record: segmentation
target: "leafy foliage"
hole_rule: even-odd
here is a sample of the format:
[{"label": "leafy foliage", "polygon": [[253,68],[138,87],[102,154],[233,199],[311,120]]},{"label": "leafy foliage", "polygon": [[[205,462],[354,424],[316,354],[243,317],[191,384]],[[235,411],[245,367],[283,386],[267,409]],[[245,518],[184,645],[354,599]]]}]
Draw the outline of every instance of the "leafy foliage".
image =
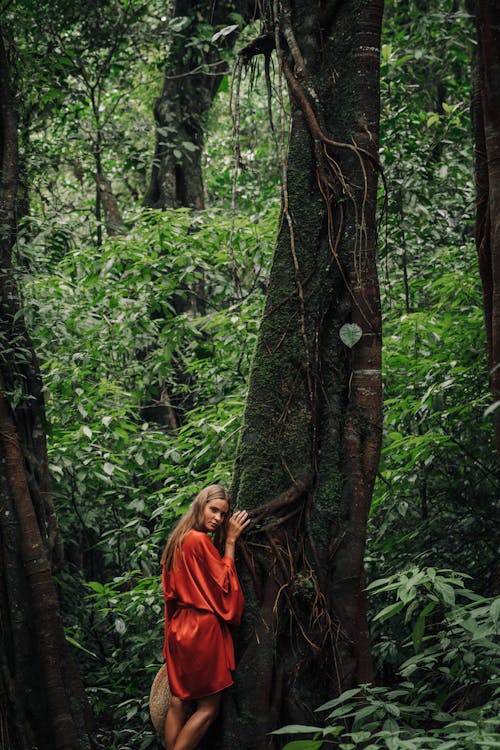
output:
[{"label": "leafy foliage", "polygon": [[[98,711],[106,711],[110,684],[120,693],[117,716],[144,723],[146,687],[153,668],[160,661],[163,611],[158,590],[158,558],[168,530],[201,486],[217,480],[228,484],[243,405],[245,384],[260,312],[263,286],[262,265],[267,262],[276,220],[273,208],[250,222],[238,222],[231,252],[228,245],[232,221],[215,210],[198,216],[186,211],[164,213],[144,210],[136,216],[135,229],[126,237],[107,242],[99,251],[76,245],[47,272],[38,263],[36,242],[31,247],[31,274],[23,274],[27,314],[48,392],[49,456],[53,477],[53,492],[66,546],[67,565],[59,577],[70,638],[77,644],[84,671],[94,676],[87,684]],[[175,386],[178,397],[189,396],[190,408],[176,432],[148,418],[160,382],[165,393]],[[200,287],[201,278],[204,286],[199,295],[205,309],[204,314],[176,313],[172,300]],[[238,289],[234,282],[235,263],[238,269]],[[178,380],[179,369],[186,379]]]},{"label": "leafy foliage", "polygon": [[[190,18],[178,18],[169,25],[164,3],[38,3],[35,24],[33,4],[15,0],[6,10],[17,35],[10,47],[16,62],[22,152],[32,208],[17,246],[19,278],[27,320],[42,369],[47,398],[48,437],[54,496],[65,549],[65,562],[57,572],[67,636],[79,661],[106,748],[153,748],[157,742],[147,723],[147,697],[162,645],[162,604],[158,586],[158,562],[164,538],[202,484],[229,481],[278,216],[276,145],[267,121],[267,94],[259,67],[243,83],[240,101],[240,173],[235,183],[229,77],[222,80],[207,126],[205,161],[206,212],[141,210],[153,146],[152,106],[160,85],[166,45],[175,44]],[[385,445],[369,528],[367,570],[372,596],[372,633],[378,684],[349,690],[319,710],[329,715],[325,727],[286,727],[278,735],[301,735],[286,745],[289,750],[313,750],[331,742],[342,748],[453,749],[494,747],[496,697],[493,640],[498,628],[498,600],[493,600],[497,471],[494,460],[480,289],[473,243],[472,151],[469,116],[472,25],[462,4],[446,0],[432,4],[392,0],[387,6],[382,59],[382,157],[389,189],[381,226],[380,262],[384,316]],[[97,153],[101,169],[111,180],[126,223],[126,235],[98,243],[94,176]],[[193,42],[201,60],[204,45],[218,43],[242,20],[232,16],[224,27],[200,26]],[[182,415],[175,430],[161,415],[168,410]]]},{"label": "leafy foliage", "polygon": [[492,420],[486,413],[489,402],[482,305],[476,255],[471,236],[473,224],[473,163],[469,109],[473,27],[464,7],[443,0],[428,11],[394,2],[388,6],[382,55],[382,153],[389,189],[389,196],[381,264],[381,278],[384,315],[384,393],[385,427],[384,447],[372,513],[372,538],[368,560],[369,576],[378,577],[384,569],[399,570],[411,560],[425,560],[429,565],[444,564],[469,573],[485,595],[494,587],[495,521],[495,499],[499,478],[494,456]]},{"label": "leafy foliage", "polygon": [[368,589],[376,593],[396,592],[397,602],[380,611],[374,619],[383,621],[404,612],[406,625],[413,620],[412,637],[402,645],[415,651],[399,665],[397,684],[393,687],[361,685],[318,707],[317,712],[328,712],[326,727],[287,726],[279,730],[278,734],[313,734],[313,739],[288,742],[282,750],[310,750],[321,747],[335,737],[335,746],[342,750],[351,750],[359,745],[372,750],[453,750],[490,748],[497,746],[500,684],[498,677],[498,651],[495,640],[498,634],[500,614],[500,599],[484,598],[465,588],[463,576],[449,571],[415,567],[409,571],[373,582]]}]

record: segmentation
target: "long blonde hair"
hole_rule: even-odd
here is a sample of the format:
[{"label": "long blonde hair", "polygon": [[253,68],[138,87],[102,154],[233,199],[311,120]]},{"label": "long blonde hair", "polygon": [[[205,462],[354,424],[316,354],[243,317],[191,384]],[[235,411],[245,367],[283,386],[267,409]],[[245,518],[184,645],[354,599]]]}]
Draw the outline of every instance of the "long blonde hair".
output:
[{"label": "long blonde hair", "polygon": [[[188,510],[178,522],[166,543],[161,558],[161,564],[168,572],[173,570],[176,552],[181,551],[184,538],[191,529],[203,530],[203,521],[204,509],[207,503],[216,499],[221,499],[227,501],[229,511],[230,501],[228,494],[224,487],[215,484],[208,486],[201,490],[192,502]],[[225,516],[224,522],[215,530],[214,541],[222,554],[225,541],[229,516],[229,512]]]}]

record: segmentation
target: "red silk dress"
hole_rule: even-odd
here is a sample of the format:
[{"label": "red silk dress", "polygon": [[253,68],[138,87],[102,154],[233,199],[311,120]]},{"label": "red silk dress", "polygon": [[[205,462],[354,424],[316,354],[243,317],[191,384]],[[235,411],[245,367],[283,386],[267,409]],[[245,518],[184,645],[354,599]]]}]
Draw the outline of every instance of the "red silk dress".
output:
[{"label": "red silk dress", "polygon": [[231,672],[235,667],[234,648],[228,624],[239,624],[243,610],[244,602],[233,559],[221,556],[209,536],[203,532],[191,529],[183,540],[181,559],[176,555],[174,569],[168,573],[163,569],[162,582],[165,604],[165,637],[163,655],[166,660],[170,687],[173,694],[182,699],[196,699],[216,693],[233,684]]}]

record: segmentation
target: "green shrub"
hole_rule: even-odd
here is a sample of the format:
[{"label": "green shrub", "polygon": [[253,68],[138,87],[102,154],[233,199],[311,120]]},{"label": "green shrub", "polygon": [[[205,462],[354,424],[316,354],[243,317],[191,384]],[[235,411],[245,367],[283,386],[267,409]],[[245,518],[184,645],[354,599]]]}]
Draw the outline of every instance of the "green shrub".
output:
[{"label": "green shrub", "polygon": [[500,698],[499,655],[497,641],[500,622],[500,598],[484,598],[465,588],[463,575],[452,571],[413,567],[409,570],[372,583],[369,588],[373,594],[395,594],[397,600],[377,613],[374,621],[385,621],[391,618],[400,618],[400,626],[408,636],[403,648],[414,652],[402,661],[398,668],[399,679],[394,687],[363,685],[347,691],[316,709],[321,713],[327,712],[324,727],[286,726],[275,734],[312,734],[312,739],[289,741],[282,750],[317,750],[332,743],[339,750],[351,750],[359,746],[369,750],[481,750],[498,746]]}]

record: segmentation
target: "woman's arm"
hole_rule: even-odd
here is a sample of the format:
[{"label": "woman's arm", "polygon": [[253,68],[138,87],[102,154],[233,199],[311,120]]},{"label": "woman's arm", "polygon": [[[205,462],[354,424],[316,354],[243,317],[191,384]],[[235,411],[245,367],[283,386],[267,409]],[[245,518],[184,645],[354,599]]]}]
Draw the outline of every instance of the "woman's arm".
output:
[{"label": "woman's arm", "polygon": [[228,524],[228,528],[225,545],[224,556],[234,559],[235,545],[238,538],[251,522],[246,511],[244,509],[236,512],[230,517]]}]

